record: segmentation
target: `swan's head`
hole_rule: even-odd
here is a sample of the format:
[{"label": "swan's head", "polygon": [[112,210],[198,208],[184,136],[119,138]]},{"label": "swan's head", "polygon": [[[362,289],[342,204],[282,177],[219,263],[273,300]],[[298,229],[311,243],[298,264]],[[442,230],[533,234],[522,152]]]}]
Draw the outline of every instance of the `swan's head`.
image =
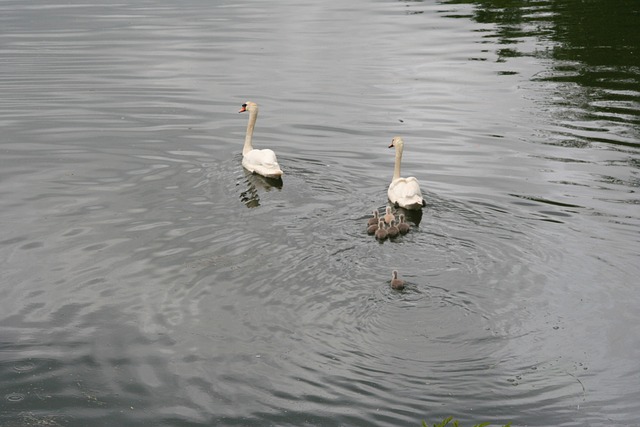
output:
[{"label": "swan's head", "polygon": [[256,111],[258,107],[256,103],[249,101],[248,101],[242,105],[240,111],[239,109],[239,113],[241,113],[247,111],[251,112]]},{"label": "swan's head", "polygon": [[392,279],[396,280],[397,278],[398,280],[398,272],[397,270],[393,270],[392,273]]},{"label": "swan's head", "polygon": [[403,141],[401,137],[399,136],[397,136],[393,138],[391,143],[388,148],[401,147],[403,147]]},{"label": "swan's head", "polygon": [[391,208],[392,207],[387,206],[385,209],[385,213],[386,215],[390,215],[392,213]]},{"label": "swan's head", "polygon": [[380,229],[384,229],[384,220],[380,219],[378,223],[379,230]]}]

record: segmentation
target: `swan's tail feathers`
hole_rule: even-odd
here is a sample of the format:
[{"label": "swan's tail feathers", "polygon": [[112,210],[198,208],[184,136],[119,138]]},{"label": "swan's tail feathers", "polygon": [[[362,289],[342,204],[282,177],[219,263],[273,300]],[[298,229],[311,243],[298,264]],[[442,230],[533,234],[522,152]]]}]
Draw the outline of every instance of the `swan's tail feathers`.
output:
[{"label": "swan's tail feathers", "polygon": [[424,200],[417,200],[411,201],[405,200],[407,201],[402,201],[401,203],[397,203],[403,208],[409,210],[418,210],[424,207]]},{"label": "swan's tail feathers", "polygon": [[399,196],[395,201],[395,205],[398,205],[404,209],[415,210],[421,209],[424,205],[424,199],[420,193],[410,192]]},{"label": "swan's tail feathers", "polygon": [[252,172],[263,176],[269,178],[280,178],[283,174],[283,172],[276,163],[275,166],[271,165],[267,166],[268,165],[254,165]]},{"label": "swan's tail feathers", "polygon": [[279,168],[276,170],[268,170],[262,175],[268,178],[277,179],[281,178],[283,174],[282,170],[280,170]]}]

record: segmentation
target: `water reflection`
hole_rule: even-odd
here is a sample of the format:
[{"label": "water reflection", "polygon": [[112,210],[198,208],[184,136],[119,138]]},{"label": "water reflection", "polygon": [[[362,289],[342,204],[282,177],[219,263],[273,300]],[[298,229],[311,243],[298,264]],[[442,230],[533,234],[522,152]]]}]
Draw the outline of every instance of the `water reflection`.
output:
[{"label": "water reflection", "polygon": [[[548,135],[558,145],[577,147],[589,147],[591,143],[600,143],[640,147],[640,48],[640,3],[634,0],[624,0],[613,4],[605,0],[583,2],[523,1],[450,0],[440,2],[449,5],[467,4],[474,6],[472,15],[464,15],[479,23],[496,25],[496,30],[484,33],[483,38],[497,38],[496,62],[507,62],[511,59],[527,56],[552,61],[548,70],[536,74],[531,80],[555,85],[552,96],[542,101],[554,106],[550,118],[562,128],[558,135]],[[517,73],[501,71],[503,75]]]},{"label": "water reflection", "polygon": [[258,174],[252,173],[243,168],[244,176],[244,184],[246,185],[247,189],[240,194],[240,201],[248,208],[254,208],[260,206],[260,191],[264,192],[268,192],[274,189],[280,191],[283,187],[283,182],[282,178],[270,178],[264,177]]},{"label": "water reflection", "polygon": [[[413,210],[408,210],[401,207],[396,207],[390,204],[390,206],[394,212],[397,220],[400,214],[404,214],[406,222],[414,224],[415,226],[419,226],[423,216],[423,211],[428,209],[428,206],[421,209]],[[383,211],[384,214],[384,208]]]},{"label": "water reflection", "polygon": [[[469,425],[486,420],[564,426],[601,425],[607,419],[630,426],[638,419],[637,354],[640,338],[628,332],[638,325],[638,231],[637,68],[624,43],[637,44],[637,35],[597,35],[614,48],[610,57],[577,25],[599,19],[591,1],[568,5],[547,1],[424,2],[412,1],[247,2],[242,4],[185,0],[97,6],[82,3],[6,2],[2,5],[0,88],[3,131],[0,177],[0,277],[0,425],[126,426],[298,425],[407,426],[453,414]],[[403,213],[415,227],[392,243],[381,245],[365,233],[365,215],[384,210],[391,166],[384,139],[400,132],[416,138],[406,166],[425,184],[427,207]],[[274,105],[260,130],[265,142],[283,152],[287,187],[240,168],[238,117],[229,113],[238,98],[258,96]],[[388,278],[394,268],[408,281],[404,292],[391,292]],[[606,10],[626,27],[634,16]]]}]

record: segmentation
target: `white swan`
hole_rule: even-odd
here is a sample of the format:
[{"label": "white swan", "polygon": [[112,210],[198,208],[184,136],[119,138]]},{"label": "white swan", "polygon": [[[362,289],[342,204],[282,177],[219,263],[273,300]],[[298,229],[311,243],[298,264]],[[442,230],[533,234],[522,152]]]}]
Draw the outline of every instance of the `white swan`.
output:
[{"label": "white swan", "polygon": [[388,190],[388,198],[395,206],[410,210],[417,210],[422,208],[425,204],[421,192],[418,181],[415,177],[404,178],[400,177],[400,169],[404,143],[401,137],[394,137],[388,148],[395,148],[395,165],[393,178]]},{"label": "white swan", "polygon": [[280,178],[283,173],[279,166],[275,153],[270,149],[254,149],[252,145],[252,139],[254,128],[258,113],[258,107],[256,103],[248,101],[243,105],[239,112],[249,111],[249,117],[243,150],[243,156],[242,165],[249,171],[263,176],[269,178]]}]

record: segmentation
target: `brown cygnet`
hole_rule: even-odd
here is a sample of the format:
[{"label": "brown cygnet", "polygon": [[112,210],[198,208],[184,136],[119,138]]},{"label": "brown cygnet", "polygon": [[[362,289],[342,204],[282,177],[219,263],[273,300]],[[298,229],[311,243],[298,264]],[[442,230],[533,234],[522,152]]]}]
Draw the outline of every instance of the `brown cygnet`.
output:
[{"label": "brown cygnet", "polygon": [[393,289],[400,290],[404,289],[405,285],[404,281],[398,278],[398,271],[394,269],[392,273],[391,286]]}]

